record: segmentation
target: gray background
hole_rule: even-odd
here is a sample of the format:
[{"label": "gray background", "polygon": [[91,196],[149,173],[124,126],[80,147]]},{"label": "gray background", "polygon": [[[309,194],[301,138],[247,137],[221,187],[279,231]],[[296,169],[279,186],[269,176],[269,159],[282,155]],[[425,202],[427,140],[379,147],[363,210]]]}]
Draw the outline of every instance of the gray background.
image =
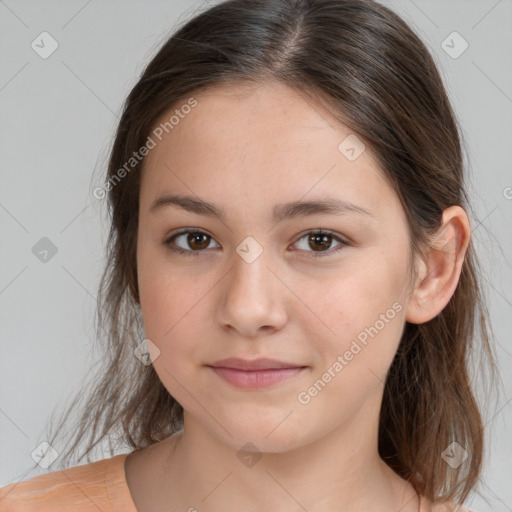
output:
[{"label": "gray background", "polygon": [[[0,167],[1,177],[0,200],[1,257],[0,278],[0,487],[45,471],[27,472],[33,462],[29,454],[45,439],[44,428],[51,412],[72,397],[93,362],[90,353],[97,286],[104,262],[103,250],[107,232],[103,202],[94,198],[91,191],[102,182],[105,160],[122,104],[141,70],[177,24],[205,6],[205,2],[179,0],[135,2],[119,1],[6,1],[0,1]],[[511,162],[512,128],[512,0],[459,0],[445,1],[396,0],[382,1],[404,17],[430,48],[440,68],[468,144],[472,200],[477,217],[471,217],[475,244],[484,264],[483,273],[505,391],[494,401],[487,401],[486,424],[488,451],[480,493],[467,503],[476,511],[512,511],[512,428],[511,256],[512,181]],[[60,46],[51,56],[43,60],[30,46],[43,30],[49,32]],[[455,30],[470,44],[467,50],[454,60],[443,48],[443,41]],[[48,237],[58,250],[43,263],[31,250],[42,237]],[[456,51],[461,41],[455,40]]]}]

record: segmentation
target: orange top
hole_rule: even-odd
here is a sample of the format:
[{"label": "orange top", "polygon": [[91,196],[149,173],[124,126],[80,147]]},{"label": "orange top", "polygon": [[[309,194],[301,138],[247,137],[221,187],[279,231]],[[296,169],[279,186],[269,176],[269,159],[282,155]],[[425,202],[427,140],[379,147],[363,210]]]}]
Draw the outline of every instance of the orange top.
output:
[{"label": "orange top", "polygon": [[0,489],[0,511],[5,512],[99,512],[137,512],[126,481],[124,469],[124,461],[128,454],[121,454],[110,458],[71,468],[37,476],[23,482],[14,483]]},{"label": "orange top", "polygon": [[[137,512],[125,477],[124,462],[128,454],[121,454],[110,458],[71,468],[37,476],[25,481],[11,484],[0,489],[0,511],[5,512],[71,512]],[[452,503],[447,503],[434,506],[425,496],[420,496],[420,507],[419,512],[472,512],[465,508],[458,507]]]}]

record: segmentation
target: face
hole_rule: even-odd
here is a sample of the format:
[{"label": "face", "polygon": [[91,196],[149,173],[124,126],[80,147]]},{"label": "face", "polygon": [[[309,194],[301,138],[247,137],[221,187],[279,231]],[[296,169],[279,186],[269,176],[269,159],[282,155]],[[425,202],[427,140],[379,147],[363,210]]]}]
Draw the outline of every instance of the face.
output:
[{"label": "face", "polygon": [[[249,440],[262,450],[278,452],[300,447],[333,432],[356,417],[368,422],[369,406],[380,398],[386,373],[396,352],[405,322],[409,277],[409,240],[405,216],[396,194],[384,178],[368,148],[353,146],[354,134],[309,97],[281,84],[220,86],[194,95],[195,108],[183,108],[172,129],[162,135],[146,158],[141,183],[137,258],[140,300],[146,336],[161,351],[152,364],[169,393],[181,403],[189,417],[229,445],[239,448]],[[293,369],[252,373],[210,367],[225,358],[257,359],[268,358],[289,364]],[[167,195],[192,197],[196,202],[161,201],[153,208],[155,201]],[[339,201],[353,206],[335,210],[315,203]],[[178,106],[158,120],[155,126],[168,120]],[[294,202],[310,203],[302,206],[282,206]],[[199,201],[209,202],[210,206],[197,207]]]}]

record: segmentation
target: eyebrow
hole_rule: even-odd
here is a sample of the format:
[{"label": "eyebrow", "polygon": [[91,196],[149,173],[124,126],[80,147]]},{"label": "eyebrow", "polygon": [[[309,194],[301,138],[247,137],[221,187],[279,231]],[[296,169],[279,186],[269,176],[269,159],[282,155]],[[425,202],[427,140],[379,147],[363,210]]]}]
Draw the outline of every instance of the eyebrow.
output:
[{"label": "eyebrow", "polygon": [[[275,205],[272,218],[273,222],[280,222],[286,219],[291,219],[308,215],[323,214],[341,215],[349,213],[354,213],[375,218],[374,214],[362,207],[340,199],[327,197],[320,200],[302,201],[296,201]],[[221,208],[205,200],[192,196],[186,196],[166,194],[153,201],[149,209],[150,214],[158,211],[167,206],[174,206],[195,214],[217,218],[226,221],[226,216],[225,211]]]}]

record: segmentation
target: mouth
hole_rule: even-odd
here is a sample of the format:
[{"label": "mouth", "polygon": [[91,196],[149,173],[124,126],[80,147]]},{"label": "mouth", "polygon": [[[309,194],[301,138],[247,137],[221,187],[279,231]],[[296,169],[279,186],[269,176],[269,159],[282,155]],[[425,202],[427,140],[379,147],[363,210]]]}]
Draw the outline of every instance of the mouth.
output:
[{"label": "mouth", "polygon": [[257,388],[268,387],[292,378],[303,372],[307,366],[270,359],[247,360],[235,358],[230,358],[219,361],[207,366],[218,376],[229,383],[240,388]]}]

